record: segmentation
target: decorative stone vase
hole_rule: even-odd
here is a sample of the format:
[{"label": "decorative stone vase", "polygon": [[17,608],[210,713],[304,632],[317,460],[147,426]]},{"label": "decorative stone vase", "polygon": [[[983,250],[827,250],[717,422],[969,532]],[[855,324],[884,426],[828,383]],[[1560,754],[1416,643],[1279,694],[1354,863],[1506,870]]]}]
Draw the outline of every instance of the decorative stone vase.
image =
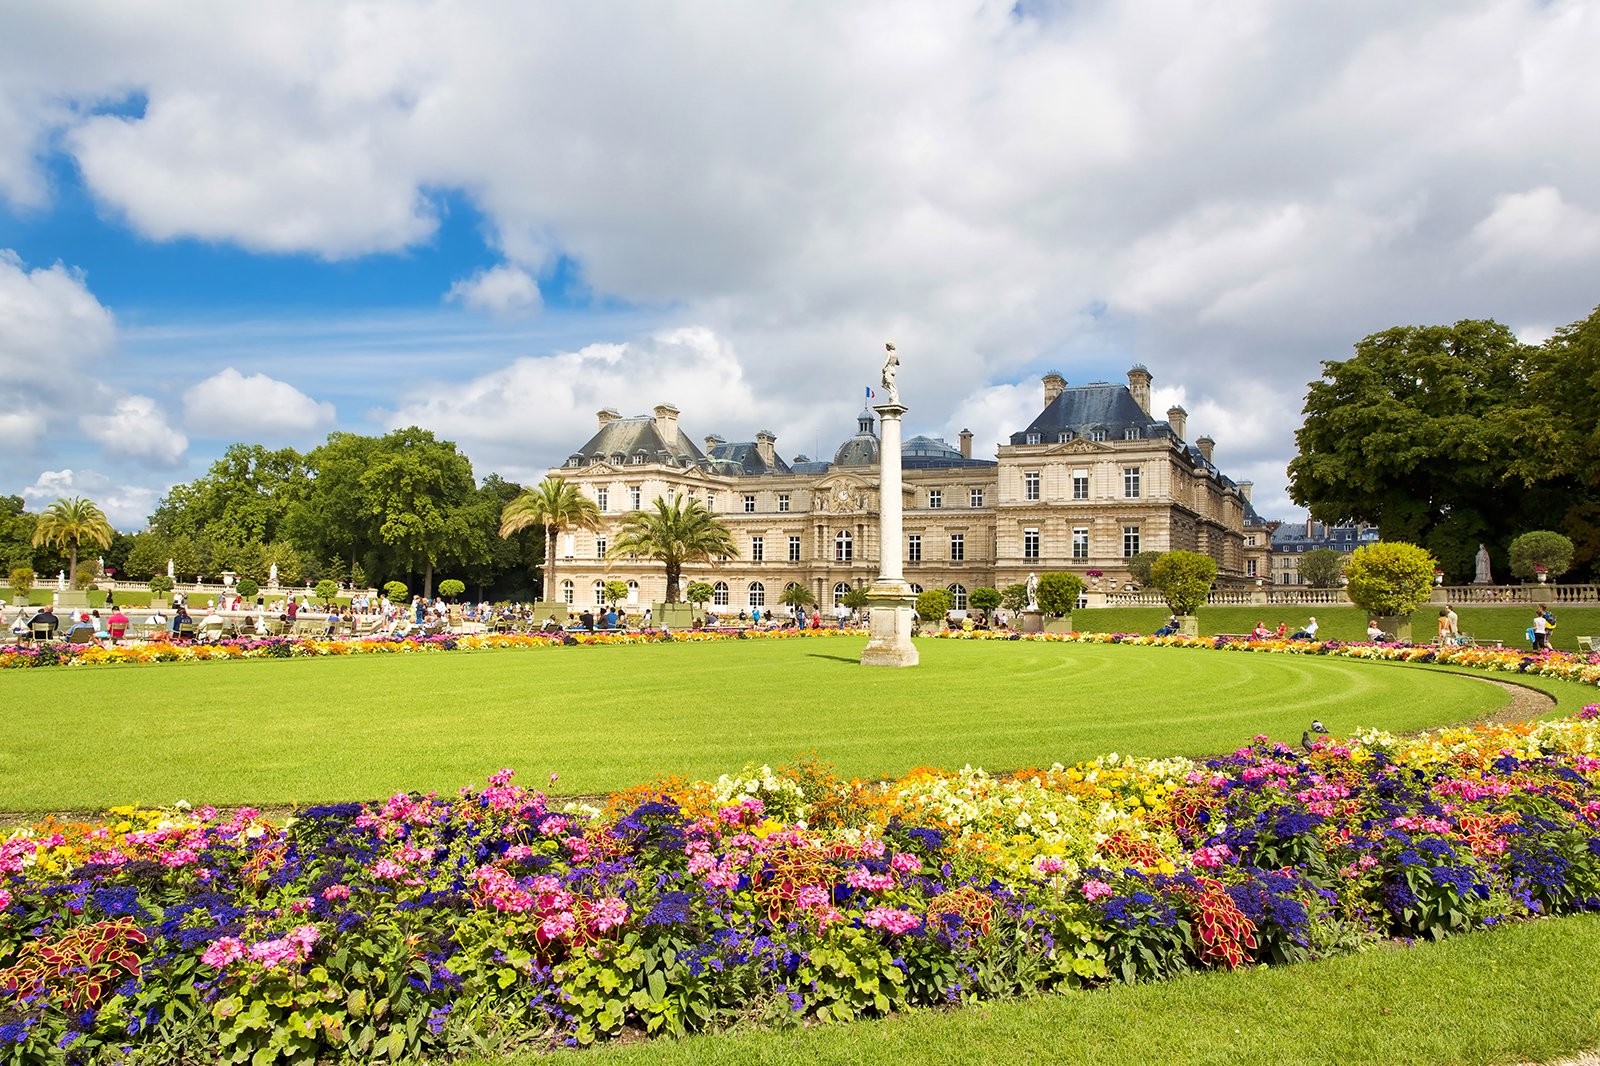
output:
[{"label": "decorative stone vase", "polygon": [[1177,634],[1186,637],[1198,637],[1198,617],[1194,615],[1177,615]]},{"label": "decorative stone vase", "polygon": [[1377,619],[1378,626],[1385,633],[1392,634],[1398,643],[1411,643],[1413,638],[1413,632],[1410,614],[1396,616],[1382,616]]}]

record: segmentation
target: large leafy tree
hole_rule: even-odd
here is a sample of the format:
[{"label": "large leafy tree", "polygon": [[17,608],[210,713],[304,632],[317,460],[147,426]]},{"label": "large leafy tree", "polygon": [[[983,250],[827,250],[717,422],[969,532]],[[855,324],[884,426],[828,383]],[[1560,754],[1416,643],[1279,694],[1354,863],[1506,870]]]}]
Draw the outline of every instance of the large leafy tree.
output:
[{"label": "large leafy tree", "polygon": [[[502,508],[499,533],[502,538],[508,538],[533,527],[542,527],[545,534],[543,595],[548,602],[555,596],[554,565],[556,556],[555,539],[562,530],[572,527],[594,530],[600,528],[601,518],[597,505],[574,484],[558,477],[544,479],[536,488],[525,490]],[[669,597],[675,595],[669,587]]]},{"label": "large leafy tree", "polygon": [[458,452],[454,442],[436,440],[432,432],[414,426],[394,431],[380,439],[371,463],[358,479],[366,513],[375,524],[377,538],[407,569],[423,572],[423,596],[432,597],[433,570],[444,557],[458,551],[466,536],[468,520],[462,512],[476,488],[470,461]]},{"label": "large leafy tree", "polygon": [[211,544],[220,556],[242,545],[270,543],[279,537],[283,517],[309,490],[306,458],[293,449],[269,450],[260,444],[232,443],[221,458],[213,463],[205,475],[188,484],[174,486],[159,504],[152,518],[152,527],[168,536],[185,535]]},{"label": "large leafy tree", "polygon": [[91,501],[80,497],[58,499],[43,512],[36,523],[33,538],[34,545],[55,545],[69,552],[69,582],[75,582],[78,553],[82,545],[89,544],[105,548],[111,544],[114,532],[101,509]]},{"label": "large leafy tree", "polygon": [[666,603],[678,603],[678,587],[684,563],[736,558],[738,553],[729,530],[698,501],[679,498],[671,502],[658,497],[652,509],[630,512],[623,520],[621,531],[608,552],[609,557],[636,556],[657,560],[665,565],[667,582]]},{"label": "large leafy tree", "polygon": [[1192,615],[1206,602],[1217,571],[1216,562],[1212,557],[1182,550],[1175,550],[1163,554],[1152,566],[1152,582],[1165,598],[1175,614],[1182,616]]},{"label": "large leafy tree", "polygon": [[1497,322],[1467,320],[1451,326],[1399,327],[1363,338],[1351,360],[1325,362],[1323,379],[1310,383],[1305,406],[1305,422],[1297,434],[1299,453],[1289,466],[1291,498],[1321,520],[1331,522],[1365,521],[1379,525],[1384,537],[1428,545],[1452,572],[1470,572],[1479,542],[1503,546],[1514,529],[1525,499],[1525,484],[1514,479],[1512,464],[1530,429],[1526,391],[1532,350]]}]

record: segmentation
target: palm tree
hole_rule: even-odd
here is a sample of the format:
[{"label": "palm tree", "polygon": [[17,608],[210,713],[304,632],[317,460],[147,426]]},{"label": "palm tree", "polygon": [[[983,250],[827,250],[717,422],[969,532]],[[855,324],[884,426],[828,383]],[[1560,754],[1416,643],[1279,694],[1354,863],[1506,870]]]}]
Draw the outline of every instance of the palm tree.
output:
[{"label": "palm tree", "polygon": [[69,499],[62,498],[50,505],[40,516],[35,528],[32,544],[36,547],[43,545],[68,548],[69,552],[69,586],[75,587],[76,566],[79,546],[86,541],[105,549],[109,547],[115,534],[102,510],[91,501],[80,497]]},{"label": "palm tree", "polygon": [[713,514],[697,501],[677,499],[670,503],[657,497],[652,510],[630,512],[624,519],[620,533],[607,556],[642,556],[665,564],[667,581],[666,604],[678,603],[678,587],[684,563],[736,558],[738,554],[730,532]]},{"label": "palm tree", "polygon": [[783,591],[779,599],[780,603],[791,608],[800,609],[814,605],[816,601],[815,595],[805,586],[798,583],[790,583]]},{"label": "palm tree", "polygon": [[504,538],[536,525],[545,527],[546,539],[543,592],[547,601],[554,599],[555,587],[553,575],[556,555],[555,544],[558,533],[569,526],[593,530],[601,527],[601,515],[596,503],[581,492],[578,487],[560,478],[545,478],[536,489],[525,490],[503,507],[499,535]]}]

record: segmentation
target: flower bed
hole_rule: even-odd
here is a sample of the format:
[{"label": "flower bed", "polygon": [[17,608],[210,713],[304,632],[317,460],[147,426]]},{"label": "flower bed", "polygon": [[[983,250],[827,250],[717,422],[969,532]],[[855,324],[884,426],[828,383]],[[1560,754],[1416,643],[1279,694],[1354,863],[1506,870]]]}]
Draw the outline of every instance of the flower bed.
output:
[{"label": "flower bed", "polygon": [[978,1000],[1340,953],[1384,937],[1441,937],[1513,919],[1600,907],[1600,707],[1560,721],[1445,730],[1405,740],[1375,733],[1293,749],[1263,737],[1207,764],[1115,758],[1008,775],[923,770],[891,782],[840,781],[819,765],[753,769],[709,783],[666,780],[617,794],[597,808],[561,808],[502,771],[460,796],[397,795],[380,804],[312,807],[277,825],[253,812],[114,810],[107,824],[37,824],[0,846],[0,1057],[12,1062],[97,1061],[142,1048],[161,1061],[384,1060],[596,1041],[630,1031],[668,1035],[750,1021],[775,1026],[882,1014],[909,1006]]},{"label": "flower bed", "polygon": [[866,635],[863,629],[710,629],[669,632],[661,630],[542,634],[513,634],[441,635],[417,637],[374,637],[359,639],[321,639],[297,637],[243,638],[211,642],[159,640],[106,647],[96,644],[72,645],[59,642],[0,647],[0,669],[66,665],[82,666],[166,662],[192,662],[268,658],[291,658],[539,647],[617,645],[757,639],[774,640]]}]

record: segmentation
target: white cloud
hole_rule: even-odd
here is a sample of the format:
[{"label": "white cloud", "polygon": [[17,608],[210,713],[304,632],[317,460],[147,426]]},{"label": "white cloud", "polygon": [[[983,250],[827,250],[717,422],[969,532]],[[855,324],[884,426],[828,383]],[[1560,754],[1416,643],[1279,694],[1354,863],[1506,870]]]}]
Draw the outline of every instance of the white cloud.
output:
[{"label": "white cloud", "polygon": [[528,273],[519,267],[503,264],[474,274],[471,278],[455,281],[447,294],[447,299],[458,301],[472,309],[485,310],[502,317],[510,317],[535,311],[539,308],[541,301],[538,285]]},{"label": "white cloud", "polygon": [[64,376],[93,364],[111,350],[117,333],[114,316],[89,292],[84,275],[61,264],[29,270],[15,251],[0,248],[0,373],[11,385],[53,394]]},{"label": "white cloud", "polygon": [[0,411],[0,439],[6,442],[7,450],[13,452],[32,452],[37,446],[37,439],[46,431],[47,423],[43,415],[37,411],[11,409],[13,410]]},{"label": "white cloud", "polygon": [[80,427],[89,438],[99,443],[107,456],[113,458],[125,457],[162,465],[173,465],[182,458],[188,447],[188,438],[168,423],[165,414],[153,399],[139,394],[118,398],[109,412],[80,416]]},{"label": "white cloud", "polygon": [[1563,266],[1571,261],[1588,259],[1600,250],[1600,214],[1567,202],[1554,186],[1542,186],[1523,193],[1506,194],[1496,198],[1493,210],[1473,227],[1471,236],[1481,250],[1481,266],[1503,262],[1535,269]]},{"label": "white cloud", "polygon": [[335,422],[336,411],[332,404],[315,400],[290,384],[259,373],[246,376],[233,367],[228,368],[190,387],[183,394],[184,422],[194,432],[235,439],[301,437],[329,427]]},{"label": "white cloud", "polygon": [[126,531],[144,528],[150,513],[166,490],[147,486],[132,486],[97,471],[66,468],[41,471],[34,483],[19,490],[29,510],[38,511],[58,499],[82,496],[91,499],[100,507],[114,527]]}]

